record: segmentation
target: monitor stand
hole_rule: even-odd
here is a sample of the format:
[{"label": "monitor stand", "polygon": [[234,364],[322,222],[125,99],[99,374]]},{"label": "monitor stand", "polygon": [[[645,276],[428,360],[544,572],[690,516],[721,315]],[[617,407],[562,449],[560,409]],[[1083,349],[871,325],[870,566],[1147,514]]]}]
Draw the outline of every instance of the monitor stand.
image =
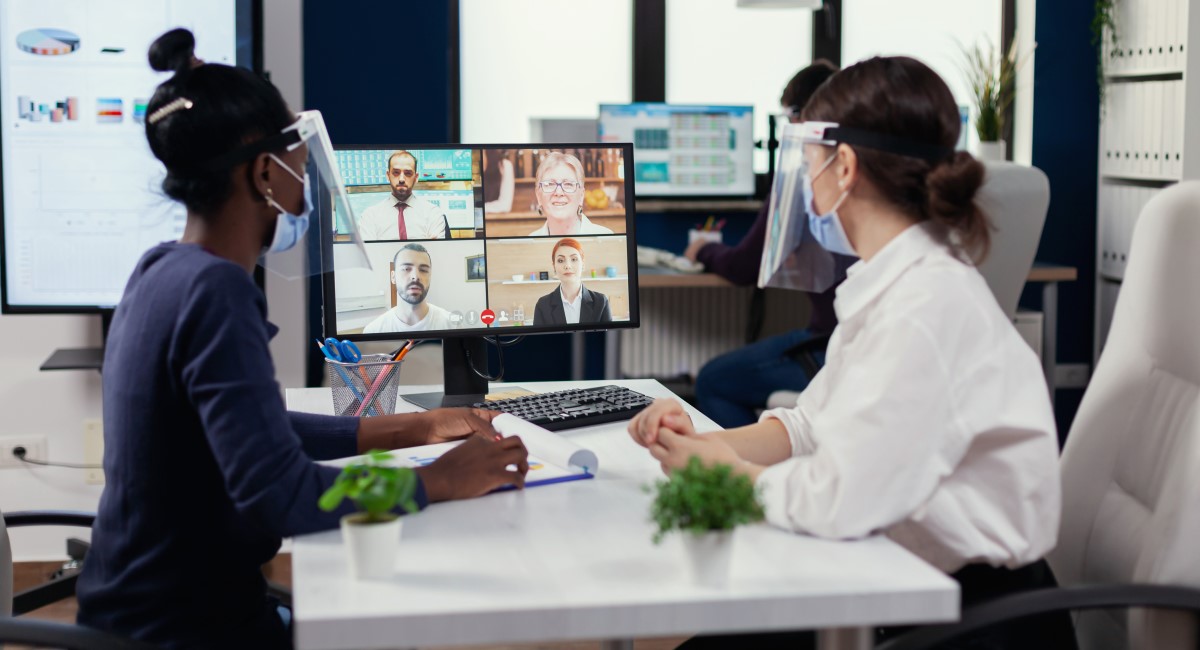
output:
[{"label": "monitor stand", "polygon": [[113,315],[113,310],[105,309],[100,312],[102,331],[102,342],[100,348],[82,348],[56,349],[46,361],[38,369],[42,371],[61,370],[102,370],[105,343]]},{"label": "monitor stand", "polygon": [[488,382],[473,371],[471,364],[482,365],[486,373],[487,359],[487,344],[483,337],[446,337],[442,343],[444,370],[444,392],[405,394],[400,396],[406,401],[427,410],[443,407],[456,407],[469,406],[483,401],[488,389]]}]

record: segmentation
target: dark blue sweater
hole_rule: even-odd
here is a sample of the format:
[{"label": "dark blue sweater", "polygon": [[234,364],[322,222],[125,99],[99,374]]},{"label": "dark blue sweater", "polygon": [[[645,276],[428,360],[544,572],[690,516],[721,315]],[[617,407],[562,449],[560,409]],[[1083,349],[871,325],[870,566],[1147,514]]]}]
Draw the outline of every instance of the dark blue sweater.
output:
[{"label": "dark blue sweater", "polygon": [[[266,592],[260,566],[274,556],[283,537],[336,527],[349,505],[329,514],[318,509],[317,500],[339,471],[311,461],[355,454],[358,419],[286,412],[267,345],[277,329],[267,321],[265,299],[245,270],[194,245],[167,242],[148,251],[132,273],[108,335],[103,371],[104,463],[106,480],[86,562],[77,587],[80,623],[170,647],[290,647],[291,643]],[[422,486],[417,497],[420,507],[427,503]]]}]

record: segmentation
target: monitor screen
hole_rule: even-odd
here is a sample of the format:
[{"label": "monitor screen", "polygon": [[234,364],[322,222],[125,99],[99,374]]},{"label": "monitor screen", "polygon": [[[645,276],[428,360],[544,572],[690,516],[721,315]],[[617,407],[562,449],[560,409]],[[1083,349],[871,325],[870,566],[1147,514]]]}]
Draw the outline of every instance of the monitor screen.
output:
[{"label": "monitor screen", "polygon": [[182,25],[197,35],[196,56],[206,61],[252,68],[257,37],[253,32],[260,0],[160,0],[131,4],[124,0],[6,0],[0,4],[0,171],[3,201],[0,205],[0,287],[4,312],[49,313],[98,311],[116,306],[136,261],[152,245],[180,237],[186,217],[185,208],[165,197],[159,188],[165,171],[149,150],[144,129],[146,106],[157,85],[170,76],[152,71],[147,62],[148,47],[163,32]]},{"label": "monitor screen", "polygon": [[638,326],[637,271],[630,172],[633,161],[631,144],[591,144],[553,145],[337,146],[336,156],[372,266],[370,270],[337,263],[354,252],[345,215],[334,213],[334,233],[325,244],[325,254],[333,256],[333,270],[323,278],[325,335],[354,340],[378,340],[480,335],[546,333]]},{"label": "monitor screen", "polygon": [[635,190],[638,197],[663,196],[751,196],[756,188],[753,167],[753,106],[683,105],[655,103],[601,104],[598,129],[599,142],[632,141],[638,158],[634,170]]}]

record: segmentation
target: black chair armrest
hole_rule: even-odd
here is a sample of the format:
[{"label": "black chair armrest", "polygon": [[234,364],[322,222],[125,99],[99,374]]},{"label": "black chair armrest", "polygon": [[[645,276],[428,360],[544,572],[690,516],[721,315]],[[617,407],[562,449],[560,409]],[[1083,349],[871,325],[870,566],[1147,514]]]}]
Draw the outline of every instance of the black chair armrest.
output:
[{"label": "black chair armrest", "polygon": [[1134,584],[1122,585],[1082,586],[1036,590],[1003,597],[967,609],[958,623],[923,627],[879,645],[876,650],[919,650],[934,647],[997,624],[1034,615],[1073,610],[1143,607],[1155,609],[1188,610],[1200,613],[1200,590],[1188,587],[1157,585]]},{"label": "black chair armrest", "polygon": [[821,367],[814,355],[818,352],[825,352],[832,334],[827,333],[815,335],[785,350],[783,354],[797,361],[810,379],[815,376]]},{"label": "black chair armrest", "polygon": [[50,525],[58,525],[75,526],[89,528],[93,525],[95,518],[95,513],[79,511],[66,511],[48,510],[46,511],[30,511],[8,512],[3,513],[3,518],[6,526],[10,528],[27,526]]},{"label": "black chair armrest", "polygon": [[24,644],[36,647],[50,647],[68,650],[153,650],[156,646],[124,639],[93,629],[43,621],[0,618],[0,643],[6,642]]}]

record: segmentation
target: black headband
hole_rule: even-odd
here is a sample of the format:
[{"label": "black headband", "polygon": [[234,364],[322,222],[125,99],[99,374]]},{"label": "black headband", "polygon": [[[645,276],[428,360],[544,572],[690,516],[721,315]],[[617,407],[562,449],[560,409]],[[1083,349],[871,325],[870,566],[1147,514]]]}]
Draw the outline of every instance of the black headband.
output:
[{"label": "black headband", "polygon": [[848,144],[855,145],[907,157],[922,159],[932,164],[936,164],[953,156],[955,152],[951,149],[901,137],[877,133],[854,128],[837,126],[826,129],[822,139]]}]

